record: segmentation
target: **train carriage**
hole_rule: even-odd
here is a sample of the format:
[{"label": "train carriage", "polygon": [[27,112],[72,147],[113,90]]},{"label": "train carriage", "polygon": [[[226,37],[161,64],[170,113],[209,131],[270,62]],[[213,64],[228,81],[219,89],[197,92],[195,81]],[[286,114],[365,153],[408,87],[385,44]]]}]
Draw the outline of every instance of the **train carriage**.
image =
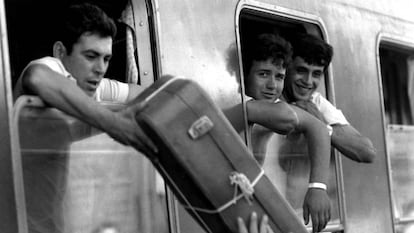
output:
[{"label": "train carriage", "polygon": [[[252,36],[265,31],[283,33],[300,31],[318,36],[331,44],[334,49],[334,57],[319,91],[340,109],[355,128],[372,140],[377,152],[376,160],[370,164],[355,163],[336,151],[332,151],[330,186],[333,216],[325,231],[351,233],[364,232],[405,233],[414,232],[414,167],[411,156],[413,151],[414,91],[414,3],[407,0],[348,1],[342,0],[313,0],[303,1],[281,0],[216,0],[212,1],[190,0],[175,1],[167,0],[152,0],[92,1],[103,8],[116,21],[119,31],[113,47],[114,55],[107,77],[147,87],[164,73],[193,80],[204,88],[221,109],[245,102],[242,67],[243,45]],[[27,169],[27,162],[44,164],[41,159],[45,157],[52,159],[61,158],[64,162],[63,168],[53,167],[63,186],[62,204],[58,214],[50,216],[57,232],[91,232],[112,227],[121,232],[203,232],[178,203],[149,162],[137,152],[115,142],[107,135],[55,109],[49,108],[35,97],[26,97],[16,103],[12,98],[12,90],[21,71],[30,60],[50,54],[54,30],[60,10],[71,1],[55,1],[5,0],[0,2],[0,109],[1,130],[0,197],[1,232],[26,233],[31,224],[27,219],[26,207],[37,201],[41,202],[27,185],[36,181]],[[283,178],[287,175],[280,166],[279,148],[281,139],[275,136],[269,145],[265,170],[279,190],[283,191]],[[250,146],[248,127],[240,136]],[[110,109],[120,107],[107,104]],[[60,218],[58,227],[54,222]]]}]

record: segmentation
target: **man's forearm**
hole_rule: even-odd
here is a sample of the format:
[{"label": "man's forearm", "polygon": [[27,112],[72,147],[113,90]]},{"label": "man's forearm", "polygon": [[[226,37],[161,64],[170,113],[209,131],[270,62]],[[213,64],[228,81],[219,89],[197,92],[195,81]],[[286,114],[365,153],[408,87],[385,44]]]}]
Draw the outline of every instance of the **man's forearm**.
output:
[{"label": "man's forearm", "polygon": [[31,71],[27,71],[24,84],[26,88],[30,90],[34,94],[38,95],[43,101],[51,106],[77,118],[101,130],[104,130],[112,125],[115,121],[115,114],[110,110],[100,106],[90,97],[85,94],[81,89],[77,87],[75,83],[56,73],[52,72],[47,68],[37,67],[37,69]]},{"label": "man's forearm", "polygon": [[311,165],[311,170],[309,180],[309,182],[319,182],[327,184],[329,177],[330,148],[330,139],[326,125],[316,118],[309,114],[303,110],[298,108],[294,108],[299,118],[300,123],[298,127],[305,135],[308,143],[308,151],[310,159]]},{"label": "man's forearm", "polygon": [[288,104],[284,102],[276,103],[272,103],[261,101],[250,101],[246,103],[248,120],[250,122],[259,124],[273,131],[273,132],[285,135],[295,129],[297,122],[297,118],[295,113],[292,108]]},{"label": "man's forearm", "polygon": [[330,151],[330,142],[329,135],[326,128],[325,131],[325,126],[321,124],[319,127],[316,125],[312,125],[310,129],[305,132],[306,137],[308,142],[308,148],[311,166],[309,181],[310,183],[315,182],[320,182],[326,184],[328,183],[329,175]]},{"label": "man's forearm", "polygon": [[373,162],[376,156],[376,151],[372,143],[368,138],[363,136],[355,129],[349,125],[333,125],[333,132],[331,138],[333,146],[340,151],[344,155],[352,160],[359,162],[369,163]]},{"label": "man's forearm", "polygon": [[242,103],[236,105],[226,109],[223,109],[223,112],[226,117],[230,122],[235,130],[239,133],[243,131],[245,127],[245,122],[243,114],[244,114],[243,110]]}]

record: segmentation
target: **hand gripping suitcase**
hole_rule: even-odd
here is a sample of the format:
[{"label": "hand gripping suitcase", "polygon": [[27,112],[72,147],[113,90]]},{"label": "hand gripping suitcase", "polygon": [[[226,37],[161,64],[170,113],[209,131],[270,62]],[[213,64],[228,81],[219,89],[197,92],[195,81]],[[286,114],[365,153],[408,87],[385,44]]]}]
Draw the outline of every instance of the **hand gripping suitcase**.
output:
[{"label": "hand gripping suitcase", "polygon": [[260,216],[267,214],[269,218],[269,225],[275,233],[308,233],[303,224],[288,204],[272,184],[241,139],[222,112],[214,103],[202,88],[193,81],[168,77],[164,77],[153,84],[135,99],[135,103],[145,101],[146,105],[136,116],[137,122],[157,146],[159,150],[157,155],[147,155],[177,198],[194,219],[208,232],[217,233],[226,233],[237,232],[237,217],[242,217],[247,224],[253,210]]}]

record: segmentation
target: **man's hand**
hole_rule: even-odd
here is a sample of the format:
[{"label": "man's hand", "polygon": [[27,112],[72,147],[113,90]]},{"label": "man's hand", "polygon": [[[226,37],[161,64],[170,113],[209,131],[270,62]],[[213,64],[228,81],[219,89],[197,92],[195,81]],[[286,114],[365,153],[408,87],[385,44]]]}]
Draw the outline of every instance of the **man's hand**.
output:
[{"label": "man's hand", "polygon": [[246,225],[242,219],[242,218],[239,217],[237,220],[238,220],[238,228],[239,232],[237,233],[273,233],[273,231],[268,224],[268,218],[265,214],[262,218],[260,222],[260,226],[258,226],[258,218],[256,213],[254,212],[253,212],[250,217],[249,230],[247,229]]},{"label": "man's hand", "polygon": [[300,100],[301,101],[293,102],[292,104],[297,106],[301,108],[317,118],[321,121],[325,123],[327,123],[325,120],[324,116],[322,114],[317,108],[315,104],[310,101],[306,101]]},{"label": "man's hand", "polygon": [[307,192],[304,200],[303,209],[303,215],[305,224],[309,224],[309,215],[311,215],[312,223],[312,233],[319,232],[325,228],[330,219],[330,201],[326,191],[322,189],[310,188]]},{"label": "man's hand", "polygon": [[131,146],[148,156],[152,156],[158,151],[155,145],[145,134],[141,128],[136,121],[135,117],[145,106],[141,103],[137,103],[128,106],[120,111],[118,112],[114,112],[115,116],[114,122],[111,128],[107,131],[109,135],[115,139],[119,142],[123,144]]}]

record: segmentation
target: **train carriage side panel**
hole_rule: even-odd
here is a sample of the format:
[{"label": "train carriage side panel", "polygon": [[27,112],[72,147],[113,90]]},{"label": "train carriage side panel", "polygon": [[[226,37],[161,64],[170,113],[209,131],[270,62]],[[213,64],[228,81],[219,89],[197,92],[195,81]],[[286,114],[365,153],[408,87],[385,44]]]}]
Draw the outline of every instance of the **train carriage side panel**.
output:
[{"label": "train carriage side panel", "polygon": [[[227,1],[214,1],[192,0],[177,1],[159,0],[158,3],[157,14],[159,27],[157,28],[160,44],[160,62],[162,74],[169,74],[183,78],[191,79],[203,87],[203,88],[222,109],[233,106],[241,102],[240,86],[238,73],[239,71],[235,33],[235,21],[234,17],[237,0]],[[178,210],[179,222],[178,230],[183,233],[188,232],[201,232],[201,228],[194,222],[180,205],[177,205]]]},{"label": "train carriage side panel", "polygon": [[[364,232],[368,231],[385,232],[393,232],[387,159],[384,143],[385,139],[382,118],[382,113],[376,55],[376,39],[379,32],[385,29],[404,35],[405,30],[411,29],[409,21],[411,17],[406,10],[397,18],[396,14],[405,1],[399,1],[390,7],[387,1],[350,2],[340,1],[290,1],[284,0],[276,2],[269,0],[265,1],[247,1],[270,4],[279,7],[283,7],[319,16],[325,23],[328,39],[335,49],[335,54],[332,65],[334,96],[337,105],[345,114],[350,122],[364,135],[371,139],[378,152],[377,158],[373,164],[358,164],[343,157],[343,178],[345,183],[344,190],[346,201],[346,223],[345,232]],[[222,108],[241,101],[236,76],[237,69],[229,70],[229,54],[225,53],[230,50],[235,39],[234,12],[237,1],[213,2],[207,5],[202,1],[182,1],[178,4],[160,0],[158,5],[161,58],[161,66],[164,73],[189,77],[200,83]]]}]

